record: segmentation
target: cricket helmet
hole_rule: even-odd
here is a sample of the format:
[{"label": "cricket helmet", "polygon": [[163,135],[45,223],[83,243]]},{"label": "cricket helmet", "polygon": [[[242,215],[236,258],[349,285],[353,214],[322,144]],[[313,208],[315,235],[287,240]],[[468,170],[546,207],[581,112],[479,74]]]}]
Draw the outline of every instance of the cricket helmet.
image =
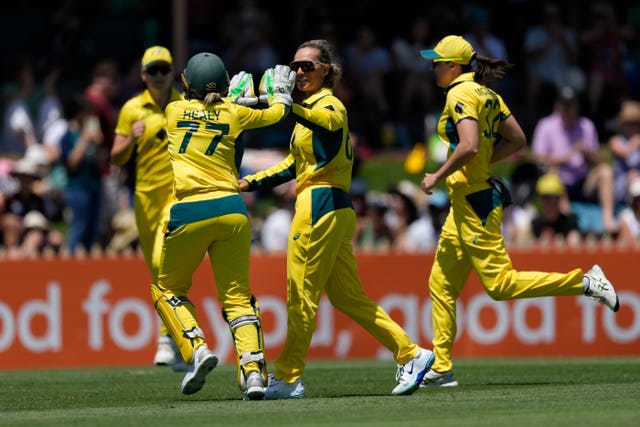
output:
[{"label": "cricket helmet", "polygon": [[223,62],[218,56],[212,53],[204,52],[195,55],[190,58],[183,73],[182,78],[187,90],[201,94],[205,94],[210,92],[214,92],[225,95],[229,86],[229,77]]}]

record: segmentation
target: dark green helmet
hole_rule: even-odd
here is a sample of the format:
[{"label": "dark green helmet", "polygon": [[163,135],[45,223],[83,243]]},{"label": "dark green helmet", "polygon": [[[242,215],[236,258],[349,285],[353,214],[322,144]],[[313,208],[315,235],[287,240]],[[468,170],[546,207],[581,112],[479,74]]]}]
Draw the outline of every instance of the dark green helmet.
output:
[{"label": "dark green helmet", "polygon": [[190,58],[183,73],[183,82],[186,86],[186,90],[205,95],[204,94],[211,92],[215,92],[223,95],[227,92],[229,85],[229,77],[223,62],[218,56],[212,53],[205,52],[194,55]]}]

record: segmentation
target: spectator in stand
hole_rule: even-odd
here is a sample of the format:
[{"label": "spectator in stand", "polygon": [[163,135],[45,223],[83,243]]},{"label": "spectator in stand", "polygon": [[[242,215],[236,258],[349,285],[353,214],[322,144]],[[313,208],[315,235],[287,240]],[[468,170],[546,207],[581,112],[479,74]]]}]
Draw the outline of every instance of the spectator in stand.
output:
[{"label": "spectator in stand", "polygon": [[427,196],[427,209],[420,215],[418,219],[412,222],[407,229],[404,251],[414,253],[434,252],[447,214],[450,207],[448,193],[442,190],[435,190],[432,194]]},{"label": "spectator in stand", "polygon": [[266,215],[261,231],[261,240],[262,248],[268,252],[286,252],[289,241],[288,240],[290,226],[293,218],[295,199],[295,191],[296,181],[293,180],[273,188],[273,192],[277,199],[277,208]]},{"label": "spectator in stand", "polygon": [[[480,6],[473,6],[468,13],[469,31],[463,36],[474,48],[478,55],[494,58],[503,59],[508,59],[506,45],[502,39],[491,32],[492,25],[490,12],[487,8]],[[505,80],[508,76],[496,82],[492,82],[490,87],[502,89],[505,84]]]},{"label": "spectator in stand", "polygon": [[36,120],[36,135],[38,140],[42,141],[45,133],[49,127],[59,119],[63,117],[63,107],[57,89],[57,85],[61,75],[61,70],[58,68],[54,68],[47,73],[44,79],[43,85],[43,97],[38,106]]},{"label": "spectator in stand", "polygon": [[628,196],[629,206],[625,207],[620,213],[620,232],[618,238],[618,243],[623,246],[631,246],[640,247],[640,177],[635,177],[629,188],[629,192]]},{"label": "spectator in stand", "polygon": [[61,142],[61,161],[65,168],[68,181],[64,193],[65,203],[70,208],[71,216],[66,244],[69,251],[74,254],[80,247],[87,251],[92,249],[98,238],[98,231],[102,201],[102,178],[108,158],[103,155],[103,135],[97,118],[92,115],[92,106],[83,96],[75,95],[66,102],[64,110],[68,125],[68,129]]},{"label": "spectator in stand", "polygon": [[365,184],[359,180],[353,180],[350,192],[353,207],[356,213],[356,227],[353,239],[354,250],[365,252],[385,252],[390,250],[393,239],[392,233],[385,220],[385,216],[388,209],[388,202],[386,198],[386,194],[380,194],[371,192],[367,192]]},{"label": "spectator in stand", "polygon": [[582,242],[582,237],[579,229],[576,215],[569,212],[567,213],[562,210],[561,200],[565,195],[565,189],[559,177],[553,173],[549,173],[540,177],[536,184],[536,192],[540,199],[540,208],[538,212],[532,220],[532,231],[535,238],[541,243],[546,245],[560,241],[574,248],[579,246]]},{"label": "spectator in stand", "polygon": [[505,210],[502,225],[502,231],[505,238],[505,243],[507,247],[513,246],[522,248],[534,246],[535,240],[532,231],[531,223],[533,218],[537,212],[537,208],[534,204],[535,189],[538,178],[542,175],[537,164],[530,159],[526,158],[516,165],[512,171],[509,180],[513,204]]},{"label": "spectator in stand", "polygon": [[353,87],[353,96],[352,100],[354,107],[353,112],[352,129],[357,133],[363,136],[370,147],[377,147],[380,143],[382,124],[387,118],[390,108],[385,88],[387,79],[392,69],[393,64],[390,52],[378,42],[376,35],[372,28],[366,25],[362,25],[357,28],[355,39],[346,45],[344,49],[345,76]]},{"label": "spectator in stand", "polygon": [[393,77],[394,85],[400,88],[398,92],[399,99],[393,99],[392,102],[399,106],[398,115],[407,125],[410,138],[412,142],[425,141],[424,126],[424,112],[435,110],[435,95],[433,87],[430,83],[432,79],[432,69],[419,57],[419,52],[431,45],[429,21],[426,16],[419,15],[413,17],[406,36],[396,38],[391,45],[391,51],[394,61]]},{"label": "spectator in stand", "polygon": [[0,217],[0,222],[7,258],[22,258],[27,257],[32,258],[43,252],[46,246],[57,252],[64,240],[62,234],[49,228],[50,220],[52,216],[51,205],[47,199],[47,194],[43,194],[41,186],[44,168],[24,156],[14,164],[11,174],[17,181],[17,192],[7,195],[4,201],[4,209]]},{"label": "spectator in stand", "polygon": [[[411,224],[419,218],[417,206],[414,201],[415,193],[413,195],[410,186],[401,184],[396,187],[391,189],[388,193],[388,209],[385,218],[392,234],[392,244],[391,249],[394,251],[404,252],[409,249],[408,238],[408,231]],[[416,192],[419,191],[416,187]]]},{"label": "spectator in stand", "polygon": [[617,203],[626,203],[629,185],[635,177],[640,176],[640,102],[632,100],[623,101],[617,117],[617,123],[619,127],[619,133],[611,137],[608,142],[608,148],[612,154],[613,162],[614,180],[616,200]]},{"label": "spectator in stand", "polygon": [[236,13],[228,15],[224,23],[224,35],[227,41],[225,48],[223,59],[229,70],[243,70],[256,76],[260,76],[264,70],[279,62],[279,57],[276,47],[273,42],[274,23],[269,14],[261,6],[259,2],[253,1],[241,1]]},{"label": "spectator in stand", "polygon": [[0,152],[15,157],[21,157],[31,150],[39,145],[37,140],[35,127],[28,102],[34,90],[34,74],[32,66],[30,62],[26,61],[18,66],[14,82],[4,88],[4,96],[7,102],[4,106],[2,135],[0,135]]},{"label": "spectator in stand", "polygon": [[612,234],[617,231],[614,209],[613,172],[611,166],[602,159],[597,131],[592,120],[580,114],[580,100],[577,92],[570,87],[563,87],[558,94],[553,113],[540,119],[534,129],[532,144],[532,152],[537,163],[544,171],[557,173],[567,190],[569,202],[575,202],[599,205],[601,216],[601,228],[581,231]]},{"label": "spectator in stand", "polygon": [[492,25],[490,12],[487,8],[480,6],[473,6],[468,13],[469,31],[463,36],[474,48],[478,55],[501,59],[508,59],[507,49],[503,40],[491,32]]},{"label": "spectator in stand", "polygon": [[527,29],[524,38],[524,52],[526,60],[527,103],[529,109],[530,119],[534,120],[542,114],[546,114],[545,108],[552,103],[555,90],[562,86],[571,84],[578,89],[583,89],[585,79],[584,74],[577,65],[579,54],[579,45],[575,31],[563,22],[561,11],[558,5],[552,2],[547,2],[540,8],[541,14],[539,23]]},{"label": "spectator in stand", "polygon": [[626,78],[625,65],[628,55],[628,43],[634,38],[634,32],[632,28],[619,22],[616,12],[613,6],[607,2],[596,2],[591,8],[590,27],[580,34],[580,40],[586,61],[587,77],[587,89],[589,113],[591,117],[599,117],[604,120],[615,115],[616,106],[629,92],[629,83]]},{"label": "spectator in stand", "polygon": [[104,60],[97,63],[94,68],[91,82],[83,93],[92,106],[92,113],[98,120],[103,142],[96,146],[96,156],[101,158],[102,172],[101,189],[102,205],[99,214],[98,243],[104,248],[112,236],[111,220],[118,210],[119,174],[118,168],[112,167],[109,161],[110,153],[114,140],[117,116],[113,101],[118,94],[120,76],[117,63],[111,60]]}]

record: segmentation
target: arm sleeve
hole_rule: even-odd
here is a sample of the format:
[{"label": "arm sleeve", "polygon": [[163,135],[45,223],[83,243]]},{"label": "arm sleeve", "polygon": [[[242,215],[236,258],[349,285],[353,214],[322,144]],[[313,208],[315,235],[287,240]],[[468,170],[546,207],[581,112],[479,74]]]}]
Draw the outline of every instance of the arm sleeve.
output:
[{"label": "arm sleeve", "polygon": [[133,115],[133,109],[131,106],[131,99],[122,108],[118,116],[116,125],[115,130],[115,134],[126,136],[130,135],[132,132],[132,124],[136,121]]},{"label": "arm sleeve", "polygon": [[283,161],[265,170],[243,177],[249,184],[249,191],[253,191],[272,188],[289,181],[296,177],[295,166],[295,160],[292,154],[289,154]]},{"label": "arm sleeve", "polygon": [[265,127],[276,124],[277,123],[288,115],[290,108],[281,103],[274,103],[274,104],[264,109],[255,109],[241,105],[233,104],[237,108],[236,112],[240,122],[241,127],[244,129],[253,129]]},{"label": "arm sleeve", "polygon": [[329,131],[334,131],[344,127],[344,119],[345,115],[341,111],[344,107],[340,104],[336,102],[333,102],[334,97],[327,97],[317,102],[323,103],[312,109],[304,107],[298,104],[293,104],[292,109],[293,113],[297,116],[302,123],[307,122],[325,129]]}]

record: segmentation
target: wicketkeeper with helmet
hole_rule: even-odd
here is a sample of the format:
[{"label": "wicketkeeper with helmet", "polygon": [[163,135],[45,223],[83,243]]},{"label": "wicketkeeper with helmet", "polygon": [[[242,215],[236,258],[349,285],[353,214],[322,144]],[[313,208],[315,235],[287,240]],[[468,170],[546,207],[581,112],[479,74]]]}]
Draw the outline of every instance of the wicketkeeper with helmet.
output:
[{"label": "wicketkeeper with helmet", "polygon": [[218,359],[208,347],[203,331],[198,322],[194,306],[188,297],[193,275],[207,253],[214,273],[218,299],[234,340],[237,353],[239,384],[247,400],[264,398],[267,374],[258,301],[251,294],[249,283],[251,232],[247,210],[238,188],[238,170],[244,149],[237,139],[243,131],[275,124],[289,113],[295,75],[285,66],[279,66],[271,77],[272,88],[278,93],[270,99],[268,108],[262,110],[249,108],[238,103],[254,104],[259,101],[253,94],[253,80],[250,74],[241,72],[230,81],[223,62],[214,53],[199,53],[190,59],[181,77],[185,91],[185,99],[169,104],[166,109],[169,153],[174,175],[173,187],[176,200],[171,208],[163,244],[157,282],[150,287],[156,309],[168,327],[188,367],[181,387],[184,394],[193,394],[201,389],[209,372],[217,365]]}]

